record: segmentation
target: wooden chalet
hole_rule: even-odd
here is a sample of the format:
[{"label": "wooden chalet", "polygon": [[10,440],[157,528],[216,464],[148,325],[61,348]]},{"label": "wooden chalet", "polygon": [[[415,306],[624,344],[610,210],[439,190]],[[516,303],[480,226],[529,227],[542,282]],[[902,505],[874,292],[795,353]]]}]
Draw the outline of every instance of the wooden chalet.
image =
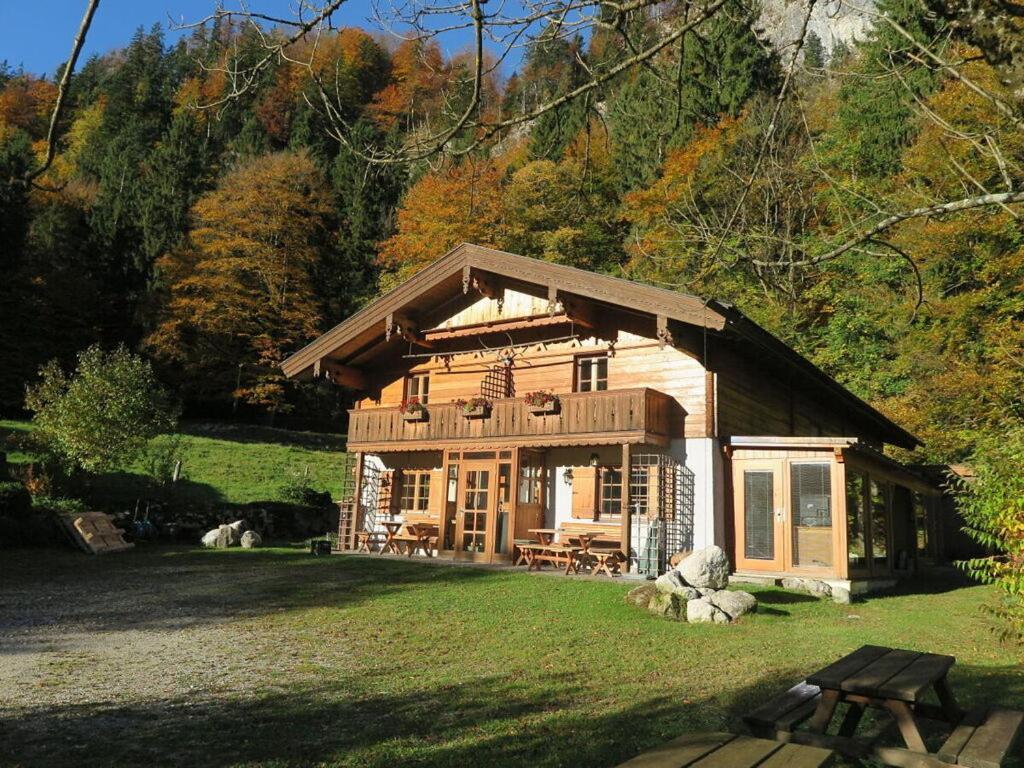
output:
[{"label": "wooden chalet", "polygon": [[342,504],[340,546],[351,549],[392,518],[437,526],[428,546],[442,556],[491,562],[511,562],[517,542],[531,540],[531,529],[599,530],[629,558],[624,565],[631,572],[658,573],[674,552],[716,543],[728,550],[737,573],[771,578],[792,575],[848,582],[856,589],[888,582],[935,557],[934,487],[883,454],[885,444],[912,449],[919,441],[727,304],[464,243],[294,354],[282,366],[288,377],[326,378],[355,392],[356,405],[349,413],[348,448],[356,457],[349,496]]}]

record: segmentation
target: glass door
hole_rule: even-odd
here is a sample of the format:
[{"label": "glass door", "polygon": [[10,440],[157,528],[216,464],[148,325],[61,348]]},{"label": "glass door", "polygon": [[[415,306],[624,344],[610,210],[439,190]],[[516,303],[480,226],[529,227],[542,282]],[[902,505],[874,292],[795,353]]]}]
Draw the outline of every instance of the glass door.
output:
[{"label": "glass door", "polygon": [[734,464],[735,527],[736,533],[736,568],[742,570],[782,571],[784,567],[784,554],[786,537],[785,524],[785,501],[783,485],[782,462],[743,462]]},{"label": "glass door", "polygon": [[460,466],[456,514],[455,555],[475,560],[489,560],[493,551],[493,535],[490,528],[490,522],[494,514],[497,497],[497,479],[496,464],[492,462],[465,462]]}]

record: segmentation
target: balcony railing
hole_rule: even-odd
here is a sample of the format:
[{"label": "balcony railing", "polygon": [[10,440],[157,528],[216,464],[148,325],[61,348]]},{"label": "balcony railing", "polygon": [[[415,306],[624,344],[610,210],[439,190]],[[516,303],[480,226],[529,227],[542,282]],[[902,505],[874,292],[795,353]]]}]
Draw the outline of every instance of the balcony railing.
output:
[{"label": "balcony railing", "polygon": [[683,414],[675,400],[663,393],[645,388],[565,394],[559,396],[560,406],[558,413],[536,416],[522,399],[495,399],[489,417],[468,419],[455,404],[429,404],[427,421],[418,422],[406,421],[398,408],[375,408],[351,410],[347,444],[351,450],[390,450],[438,448],[457,443],[503,443],[519,445],[569,445],[593,442],[642,442],[665,445],[671,437],[682,436]]}]

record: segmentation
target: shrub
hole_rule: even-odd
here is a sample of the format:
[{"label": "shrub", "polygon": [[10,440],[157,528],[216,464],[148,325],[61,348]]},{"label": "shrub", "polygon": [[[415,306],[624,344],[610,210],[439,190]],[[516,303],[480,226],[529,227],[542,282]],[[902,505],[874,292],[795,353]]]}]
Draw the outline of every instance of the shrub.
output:
[{"label": "shrub", "polygon": [[69,377],[54,359],[40,369],[40,382],[26,390],[26,407],[33,412],[36,435],[46,450],[62,463],[91,472],[110,470],[137,457],[152,437],[173,428],[177,412],[170,402],[169,396],[157,380],[149,363],[121,346],[110,353],[95,345],[78,354],[76,371]]},{"label": "shrub", "polygon": [[1019,470],[1024,463],[1024,426],[1011,426],[1004,434],[981,440],[969,461],[975,476],[958,482],[958,499],[961,512],[966,522],[964,531],[992,552],[991,556],[964,561],[958,564],[970,575],[983,582],[995,584],[1001,592],[1001,601],[994,611],[1004,622],[1001,634],[1019,641],[1024,640],[1024,474]]},{"label": "shrub", "polygon": [[28,491],[20,482],[0,482],[0,516],[8,517],[17,520],[26,519],[30,513],[32,506],[32,498]]}]

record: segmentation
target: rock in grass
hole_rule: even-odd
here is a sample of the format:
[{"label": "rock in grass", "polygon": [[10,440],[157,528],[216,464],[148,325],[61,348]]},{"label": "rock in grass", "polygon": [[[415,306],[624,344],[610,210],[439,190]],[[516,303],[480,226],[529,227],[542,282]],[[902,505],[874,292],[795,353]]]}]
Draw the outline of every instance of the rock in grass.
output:
[{"label": "rock in grass", "polygon": [[691,623],[728,623],[730,620],[727,614],[710,602],[709,598],[702,598],[686,602],[686,620]]},{"label": "rock in grass", "polygon": [[687,600],[699,598],[701,596],[697,589],[686,584],[678,571],[671,570],[658,577],[655,582],[655,586],[658,591],[664,593],[673,594],[677,596],[682,600]]},{"label": "rock in grass", "polygon": [[209,531],[201,537],[201,542],[204,547],[211,548],[216,548],[218,538],[220,531],[219,527]]},{"label": "rock in grass", "polygon": [[678,621],[682,619],[684,602],[675,594],[663,592],[656,592],[648,604],[648,611],[654,615],[673,620]]},{"label": "rock in grass", "polygon": [[730,619],[734,620],[740,616],[757,610],[757,600],[751,593],[739,591],[720,590],[708,596],[708,601],[727,615]]},{"label": "rock in grass", "polygon": [[639,608],[647,608],[651,600],[657,593],[657,589],[653,583],[645,583],[629,591],[625,597],[625,601],[629,604]]},{"label": "rock in grass", "polygon": [[694,552],[680,562],[676,569],[682,577],[686,584],[701,589],[724,589],[728,584],[730,567],[728,558],[724,550],[717,546],[710,546]]},{"label": "rock in grass", "polygon": [[262,538],[256,531],[250,530],[243,533],[240,540],[241,547],[248,549],[260,547],[262,544]]},{"label": "rock in grass", "polygon": [[230,531],[230,541],[229,546],[233,546],[239,544],[241,540],[242,534],[246,531],[248,526],[244,520],[238,520],[226,526]]}]

